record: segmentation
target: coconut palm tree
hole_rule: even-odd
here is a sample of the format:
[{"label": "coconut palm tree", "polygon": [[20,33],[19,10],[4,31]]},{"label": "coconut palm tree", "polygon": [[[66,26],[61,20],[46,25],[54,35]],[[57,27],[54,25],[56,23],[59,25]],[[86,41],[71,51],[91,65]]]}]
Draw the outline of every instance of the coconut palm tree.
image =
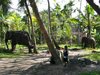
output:
[{"label": "coconut palm tree", "polygon": [[52,36],[52,32],[51,29],[52,31],[51,27],[51,23],[50,12],[50,2],[51,1],[47,0],[48,4],[48,19],[49,27],[48,25],[49,30],[48,28],[48,34],[49,32],[50,36]]},{"label": "coconut palm tree", "polygon": [[41,31],[43,34],[47,43],[49,50],[50,51],[52,56],[54,57],[55,61],[57,64],[61,63],[60,57],[59,56],[58,51],[55,50],[57,49],[55,49],[53,44],[50,38],[50,37],[47,32],[41,19],[36,5],[35,0],[29,0],[30,4],[35,15],[41,30]]}]

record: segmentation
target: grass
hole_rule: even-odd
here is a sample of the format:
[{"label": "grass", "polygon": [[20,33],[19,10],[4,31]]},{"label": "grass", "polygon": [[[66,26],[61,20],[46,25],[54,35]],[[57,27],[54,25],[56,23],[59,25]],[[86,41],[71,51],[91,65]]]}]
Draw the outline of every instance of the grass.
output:
[{"label": "grass", "polygon": [[96,54],[90,54],[83,57],[96,61],[100,61],[100,53],[94,53]]},{"label": "grass", "polygon": [[[20,50],[22,48],[23,49],[23,46],[17,46],[16,48],[16,52],[15,53],[11,53],[10,51],[5,49],[4,47],[2,48],[0,48],[0,58],[17,58],[21,56],[25,55],[24,50]],[[84,57],[94,60],[100,60],[100,53],[93,53],[85,56]],[[100,71],[94,71],[90,72],[83,72],[78,75],[100,75]],[[43,45],[37,45],[37,50],[41,51],[42,50],[48,50],[48,48],[46,44],[41,44]],[[74,48],[80,48],[80,46],[72,45],[73,46],[69,46],[67,47],[71,49]],[[89,52],[93,50],[89,48],[88,48],[84,50],[86,50],[86,52]],[[60,45],[60,47],[64,48],[65,44],[61,44],[63,45]],[[95,49],[98,51],[100,51],[100,48],[97,48],[99,49]]]},{"label": "grass", "polygon": [[[25,51],[27,51],[28,54],[28,48],[22,45],[16,45],[16,48],[14,53],[11,53],[11,51],[10,50],[7,50],[5,49],[5,45],[4,44],[0,44],[0,58],[16,58],[22,56],[26,54]],[[46,44],[43,44],[43,45],[37,45],[37,49],[38,51],[41,51],[41,50],[48,50],[48,48]],[[11,45],[10,44],[8,44],[10,49],[11,49]],[[26,48],[26,49],[25,48]],[[27,49],[27,50],[26,50]]]},{"label": "grass", "polygon": [[3,54],[5,53],[0,53],[0,58],[17,58],[23,55],[18,53],[12,53],[14,54],[9,53]]},{"label": "grass", "polygon": [[[24,48],[28,48],[26,47],[22,45],[16,45],[16,48],[14,53],[11,53],[11,51],[6,49],[5,50],[5,45],[1,44],[3,45],[0,45],[0,58],[17,58],[26,54],[27,53],[28,53],[28,49],[27,50]],[[48,48],[46,44],[42,44],[44,45],[37,45],[37,50],[40,51],[44,50],[48,50]],[[9,43],[9,47],[11,50],[11,45]],[[26,50],[27,52],[25,52]]]},{"label": "grass", "polygon": [[37,50],[41,51],[44,50],[48,50],[48,48],[47,44],[45,44],[39,45],[41,44],[37,45]]},{"label": "grass", "polygon": [[12,54],[10,50],[3,49],[5,48],[0,48],[0,58],[15,58],[25,55],[25,53],[18,51],[17,51],[13,53]]},{"label": "grass", "polygon": [[[16,50],[15,51],[17,52],[12,53],[8,50],[6,50],[4,45],[3,44],[0,48],[1,48],[0,51],[0,58],[13,58],[18,57],[26,54],[25,53],[24,50],[25,52],[25,48],[24,47],[26,46],[18,45],[16,46]],[[100,60],[100,53],[92,54],[94,53],[90,54],[86,56],[84,56],[84,57],[94,60]],[[48,48],[47,44],[45,44],[39,45],[41,44],[37,45],[37,50],[40,51],[44,50],[48,50]],[[68,47],[69,49],[78,48],[76,49],[81,49],[81,46],[75,45],[76,44],[70,46],[69,44]],[[90,52],[92,49],[87,48],[86,50],[85,48],[86,52]],[[59,46],[63,48],[65,48],[63,47],[67,44],[60,44]],[[100,51],[100,48],[98,48],[98,51]],[[11,49],[10,43],[9,46]],[[22,51],[22,49],[23,49],[23,50]],[[27,51],[28,53],[28,50]]]},{"label": "grass", "polygon": [[[94,61],[100,61],[100,48],[95,49],[96,51],[96,53],[92,53],[92,50],[94,49],[88,48],[87,47],[86,52],[90,52],[91,50],[91,54],[89,54],[85,56],[82,56],[89,59],[90,59]],[[96,70],[88,72],[83,72],[78,75],[100,75],[100,71],[94,71]]]},{"label": "grass", "polygon": [[61,44],[59,45],[61,48],[65,48],[63,47],[66,45],[69,47],[67,48],[71,50],[72,49],[81,49],[81,46],[74,44],[70,45],[66,44]]},{"label": "grass", "polygon": [[[1,44],[0,47],[0,58],[17,58],[21,56],[25,55],[25,54],[24,50],[20,50],[23,49],[23,46],[21,46],[17,45],[16,48],[15,52],[13,53],[9,50],[5,49],[5,45],[3,44]],[[9,47],[10,48],[11,48],[10,44]]]},{"label": "grass", "polygon": [[[83,57],[96,61],[100,61],[100,48],[96,48],[95,50],[90,48],[87,48],[85,49],[86,53],[90,53],[88,55],[84,55]],[[94,52],[92,54],[92,51],[96,51]]]},{"label": "grass", "polygon": [[81,73],[78,75],[100,75],[100,71],[93,71],[91,72],[87,72]]}]

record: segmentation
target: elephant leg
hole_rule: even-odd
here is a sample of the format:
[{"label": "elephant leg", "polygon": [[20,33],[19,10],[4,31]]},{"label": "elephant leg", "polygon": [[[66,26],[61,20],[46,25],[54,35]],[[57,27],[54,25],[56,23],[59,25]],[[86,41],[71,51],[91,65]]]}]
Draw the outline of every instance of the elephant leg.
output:
[{"label": "elephant leg", "polygon": [[32,51],[29,45],[28,50],[29,48],[29,53],[32,53]]},{"label": "elephant leg", "polygon": [[82,41],[82,46],[83,50],[85,47],[85,43],[86,42]]},{"label": "elephant leg", "polygon": [[87,37],[83,37],[82,40],[82,44],[83,48],[86,48],[87,47],[88,39]]},{"label": "elephant leg", "polygon": [[9,51],[8,43],[6,43],[6,46]]},{"label": "elephant leg", "polygon": [[84,45],[84,48],[86,48],[86,42]]},{"label": "elephant leg", "polygon": [[93,48],[93,42],[91,40],[90,47],[91,48]]},{"label": "elephant leg", "polygon": [[91,44],[91,48],[95,48],[95,44],[96,44],[95,40],[91,39],[90,42],[91,40],[90,46]]},{"label": "elephant leg", "polygon": [[13,40],[11,44],[12,47],[11,52],[13,52],[15,50],[16,46],[16,45]]},{"label": "elephant leg", "polygon": [[82,46],[83,50],[85,48],[84,44],[83,42]]},{"label": "elephant leg", "polygon": [[5,40],[6,47],[9,51],[8,43],[8,39]]},{"label": "elephant leg", "polygon": [[84,41],[84,46],[82,47],[86,48],[87,47],[87,43],[85,42]]},{"label": "elephant leg", "polygon": [[92,47],[93,48],[95,49],[95,42],[93,42]]}]

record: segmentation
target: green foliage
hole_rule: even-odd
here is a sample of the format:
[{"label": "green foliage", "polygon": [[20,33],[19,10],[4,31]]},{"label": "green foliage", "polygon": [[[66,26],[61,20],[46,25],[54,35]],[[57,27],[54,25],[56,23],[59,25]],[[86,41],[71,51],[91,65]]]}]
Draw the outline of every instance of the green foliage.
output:
[{"label": "green foliage", "polygon": [[41,44],[37,45],[37,48],[39,51],[48,50],[48,48],[47,44],[45,44],[39,45]]},{"label": "green foliage", "polygon": [[8,50],[1,48],[0,49],[0,58],[17,58],[21,56],[25,55],[25,54],[18,51],[14,53],[12,53]]},{"label": "green foliage", "polygon": [[94,29],[96,33],[94,33],[94,35],[96,40],[97,46],[100,46],[100,16],[96,16],[98,15],[95,16],[93,22],[94,20],[93,25],[94,23]]},{"label": "green foliage", "polygon": [[100,54],[94,54],[90,56],[90,59],[96,60],[100,60]]},{"label": "green foliage", "polygon": [[0,58],[17,58],[23,55],[19,53],[0,53]]},{"label": "green foliage", "polygon": [[64,25],[64,27],[63,31],[65,34],[63,36],[67,35],[68,39],[71,38],[72,35],[71,30],[72,30],[70,25],[66,23],[66,25]]},{"label": "green foliage", "polygon": [[100,75],[100,71],[92,71],[88,72],[84,72],[79,74],[80,75]]},{"label": "green foliage", "polygon": [[24,7],[25,5],[25,0],[19,0],[19,7]]},{"label": "green foliage", "polygon": [[99,45],[100,47],[100,33],[97,33],[95,36],[96,42],[98,47]]},{"label": "green foliage", "polygon": [[99,60],[100,62],[100,54],[97,50],[98,53],[92,54],[90,54],[84,57],[91,59],[92,60],[98,61],[96,60]]},{"label": "green foliage", "polygon": [[26,26],[24,22],[22,22],[22,19],[20,15],[15,12],[9,12],[8,15],[4,16],[2,12],[0,15],[0,43],[3,43],[4,41],[5,32],[9,30],[26,30],[27,32],[27,24]]},{"label": "green foliage", "polygon": [[89,5],[87,5],[86,8],[86,12],[92,15],[94,15],[94,11],[92,7]]},{"label": "green foliage", "polygon": [[8,11],[8,10],[10,7],[11,1],[9,0],[0,0],[0,6],[4,16],[5,15],[6,15]]},{"label": "green foliage", "polygon": [[[78,8],[79,16],[78,14],[79,19],[79,23],[77,19],[77,21],[81,26],[81,27],[83,30],[83,32],[86,28],[88,30],[87,26],[88,26],[90,20],[90,25],[92,29],[94,28],[95,24],[94,25],[95,22],[93,16],[94,16],[94,12],[93,8],[89,5],[86,5],[84,12],[84,13],[80,10]],[[89,22],[88,20],[89,18]]]},{"label": "green foliage", "polygon": [[76,24],[80,23],[79,19],[73,18],[69,18],[69,20],[68,18],[69,22],[74,23],[72,24]]},{"label": "green foliage", "polygon": [[7,20],[9,23],[9,30],[26,30],[27,28],[27,27],[24,22],[20,21],[22,20],[20,15],[14,12],[13,12],[9,13],[9,15],[7,16]]},{"label": "green foliage", "polygon": [[0,43],[4,42],[3,41],[5,30],[9,29],[8,28],[8,24],[6,20],[6,18],[1,12],[0,17]]},{"label": "green foliage", "polygon": [[[69,2],[65,4],[63,8],[62,9],[60,4],[55,1],[57,0],[53,0],[55,3],[56,4],[54,9],[51,8],[51,15],[50,13],[51,17],[51,28],[54,36],[58,43],[59,40],[61,44],[62,43],[65,42],[65,43],[71,39],[76,42],[77,36],[73,35],[72,34],[73,29],[76,29],[77,31],[79,24],[80,26],[82,31],[85,31],[83,30],[87,29],[88,22],[87,21],[87,13],[91,14],[90,15],[90,22],[92,27],[92,31],[91,31],[93,35],[93,37],[94,35],[97,41],[98,46],[100,41],[99,37],[100,38],[99,34],[100,30],[100,17],[99,17],[95,15],[94,16],[94,12],[92,8],[88,5],[87,5],[85,10],[84,13],[79,10],[78,10],[80,14],[80,16],[79,14],[80,19],[75,17],[76,18],[72,18],[73,8],[72,8],[74,5],[74,1],[70,0]],[[3,11],[1,7],[0,14],[0,23],[1,21],[8,24],[4,24],[0,25],[0,40],[4,39],[4,35],[7,30],[24,30],[28,31],[28,24],[26,19],[24,17],[24,21],[23,21],[21,16],[15,12],[13,11],[14,12],[10,12],[5,16],[3,15]],[[37,42],[37,43],[41,43],[41,42],[45,43],[44,38],[41,32],[38,23],[37,25],[37,21],[35,17],[31,13],[32,17],[32,21],[34,26],[35,35]],[[44,24],[45,22],[45,26],[47,30],[48,31],[49,31],[48,18],[48,11],[46,10],[42,11],[41,10],[40,14],[43,21]],[[8,0],[0,0],[0,6],[4,4],[8,5],[10,1]],[[24,1],[26,0],[19,0],[20,6],[23,7],[24,5]],[[36,0],[36,1],[41,3],[43,1],[41,0]],[[97,30],[96,31],[96,32],[93,31]],[[62,42],[61,40],[62,38]]]},{"label": "green foliage", "polygon": [[[0,58],[19,58],[20,56],[24,56],[26,53],[25,51],[27,50],[24,48],[23,47],[25,47],[25,46],[21,46],[21,45],[20,46],[18,45],[16,46],[16,49],[15,52],[13,53],[10,50],[6,50],[5,48],[2,48],[0,47]],[[42,45],[37,45],[37,50],[39,50],[39,51],[48,50],[48,48],[46,44],[42,44]],[[10,46],[10,44],[9,45]],[[3,46],[2,46],[3,47]],[[27,49],[28,50],[28,49]],[[28,51],[27,52],[28,52]]]},{"label": "green foliage", "polygon": [[[68,20],[71,16],[72,8],[72,3],[74,2],[69,2],[69,3],[65,5],[63,9],[61,9],[61,6],[57,3],[56,2],[56,7],[55,8],[51,10],[51,29],[53,33],[53,35],[57,40],[58,42],[60,39],[60,42],[65,42],[69,39],[70,39],[71,35],[71,22],[70,24]],[[41,14],[42,19],[46,26],[46,28],[49,32],[48,18],[47,20],[48,16],[48,12],[45,10],[46,11],[42,11]],[[61,40],[62,38],[62,41]]]}]

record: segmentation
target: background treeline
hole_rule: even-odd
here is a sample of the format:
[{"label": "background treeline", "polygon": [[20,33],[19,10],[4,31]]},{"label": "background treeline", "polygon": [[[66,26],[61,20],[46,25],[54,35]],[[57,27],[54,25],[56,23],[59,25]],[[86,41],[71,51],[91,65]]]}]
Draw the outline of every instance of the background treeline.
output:
[{"label": "background treeline", "polygon": [[[85,7],[84,12],[83,12],[78,9],[73,9],[74,5],[74,2],[72,1],[68,2],[70,3],[66,3],[62,9],[61,6],[57,3],[56,2],[56,6],[53,10],[52,8],[50,12],[51,20],[51,26],[49,25],[48,20],[48,10],[46,10],[39,12],[44,24],[45,24],[45,26],[49,34],[49,35],[53,35],[54,39],[60,44],[72,43],[77,44],[79,42],[80,42],[78,37],[79,37],[77,33],[79,30],[82,33],[86,32],[87,34],[90,30],[91,34],[91,36],[95,37],[97,44],[98,46],[100,43],[100,17],[96,15],[95,14],[94,10],[88,5]],[[45,44],[45,41],[43,35],[40,30],[39,26],[35,17],[33,13],[31,13],[32,21],[32,26],[30,26],[30,22],[29,22],[30,20],[27,14],[28,14],[28,13],[24,7],[24,10],[25,14],[26,15],[22,16],[14,11],[11,12],[11,11],[0,10],[0,44],[4,44],[5,31],[6,32],[8,30],[19,30],[28,31],[31,37],[32,32],[31,31],[33,25],[34,30],[34,34],[36,42],[36,44]],[[72,13],[76,12],[77,10],[79,14],[75,17],[73,19]],[[90,25],[90,29],[88,28],[88,24]],[[81,33],[80,36],[81,37],[82,37]],[[20,11],[22,8],[21,6]],[[4,7],[3,7],[3,8],[7,9]],[[2,5],[1,3],[0,5]],[[2,9],[1,7],[0,9]],[[76,35],[75,33],[76,31]],[[53,34],[50,34],[51,33]]]}]

